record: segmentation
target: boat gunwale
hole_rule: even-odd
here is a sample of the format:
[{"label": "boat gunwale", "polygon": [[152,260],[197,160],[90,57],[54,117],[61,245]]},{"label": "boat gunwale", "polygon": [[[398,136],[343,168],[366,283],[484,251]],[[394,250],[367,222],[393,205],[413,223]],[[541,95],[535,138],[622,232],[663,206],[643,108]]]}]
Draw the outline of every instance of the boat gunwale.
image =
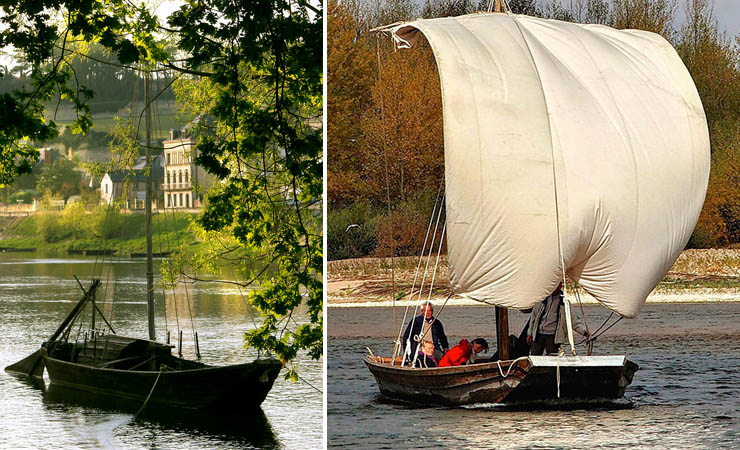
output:
[{"label": "boat gunwale", "polygon": [[[531,360],[527,357],[513,360],[507,360],[492,362],[468,364],[457,366],[418,368],[408,366],[392,365],[386,361],[392,359],[387,357],[369,356],[364,356],[364,361],[367,365],[371,365],[382,370],[412,373],[420,375],[466,375],[484,370],[499,370],[503,372],[509,371],[513,371],[517,368],[527,372],[532,366]],[[385,361],[377,361],[384,359]]]},{"label": "boat gunwale", "polygon": [[217,371],[227,369],[236,369],[254,365],[255,363],[260,364],[268,362],[273,364],[264,364],[277,367],[278,363],[283,368],[282,362],[275,358],[259,358],[249,362],[230,365],[215,366],[211,365],[205,365],[205,367],[189,369],[182,369],[180,370],[172,368],[160,371],[144,370],[133,370],[119,369],[104,367],[100,367],[88,364],[76,363],[57,358],[44,354],[44,358],[53,360],[55,363],[59,363],[71,366],[80,367],[90,370],[102,371],[109,373],[120,373],[148,375],[156,375],[160,373],[164,374],[189,374],[212,371]]}]

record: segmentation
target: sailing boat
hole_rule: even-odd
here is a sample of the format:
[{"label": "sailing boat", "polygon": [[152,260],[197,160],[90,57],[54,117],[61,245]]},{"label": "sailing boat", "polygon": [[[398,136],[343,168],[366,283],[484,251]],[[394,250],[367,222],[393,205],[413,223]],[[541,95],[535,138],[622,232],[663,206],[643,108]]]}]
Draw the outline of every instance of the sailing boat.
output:
[{"label": "sailing boat", "polygon": [[410,48],[422,35],[428,40],[439,68],[444,124],[447,247],[452,292],[460,297],[496,305],[499,361],[455,367],[418,369],[403,364],[402,357],[384,358],[372,354],[364,359],[384,396],[424,403],[455,405],[476,403],[585,402],[620,399],[638,367],[623,355],[577,355],[573,342],[569,299],[565,309],[571,351],[555,356],[509,357],[506,310],[531,308],[570,278],[609,310],[623,317],[636,318],[650,292],[668,271],[688,241],[701,211],[708,183],[710,154],[706,120],[696,87],[676,52],[664,38],[652,33],[498,13],[478,13],[464,16],[422,20],[392,25],[376,30],[390,34],[398,48]]},{"label": "sailing boat", "polygon": [[[174,356],[171,352],[173,346],[155,341],[151,218],[152,190],[151,169],[147,176],[146,201],[147,269],[147,300],[149,339],[134,338],[117,335],[96,304],[95,293],[101,282],[95,279],[87,289],[80,283],[84,294],[48,341],[44,342],[40,349],[21,361],[6,367],[6,371],[41,378],[45,367],[52,385],[108,397],[136,402],[140,405],[139,412],[145,407],[194,409],[247,410],[259,407],[269,392],[282,367],[282,362],[272,357],[262,358],[246,363],[216,367]],[[93,322],[97,312],[112,333],[99,334],[93,323],[90,337],[81,342],[71,342],[69,338],[72,326],[88,303],[92,305]],[[148,97],[147,78],[145,79],[146,131],[146,165],[151,168],[151,120]]]}]

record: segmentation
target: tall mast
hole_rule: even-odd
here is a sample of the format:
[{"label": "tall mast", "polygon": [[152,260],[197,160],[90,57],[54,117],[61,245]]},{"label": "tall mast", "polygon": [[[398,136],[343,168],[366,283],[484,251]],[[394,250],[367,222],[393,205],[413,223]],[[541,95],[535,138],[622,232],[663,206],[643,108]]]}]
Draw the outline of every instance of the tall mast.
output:
[{"label": "tall mast", "polygon": [[499,356],[499,360],[508,360],[510,356],[509,341],[508,312],[507,308],[496,306],[495,308],[496,322],[496,326],[497,348]]},{"label": "tall mast", "polygon": [[151,114],[149,102],[149,86],[148,88],[149,75],[147,71],[144,78],[144,92],[146,143],[146,189],[145,200],[146,222],[146,239],[147,271],[146,275],[147,281],[147,306],[148,320],[149,340],[155,340],[154,305],[153,274],[152,237],[151,223],[152,211],[151,205],[152,197],[152,171],[153,169],[151,159]]}]

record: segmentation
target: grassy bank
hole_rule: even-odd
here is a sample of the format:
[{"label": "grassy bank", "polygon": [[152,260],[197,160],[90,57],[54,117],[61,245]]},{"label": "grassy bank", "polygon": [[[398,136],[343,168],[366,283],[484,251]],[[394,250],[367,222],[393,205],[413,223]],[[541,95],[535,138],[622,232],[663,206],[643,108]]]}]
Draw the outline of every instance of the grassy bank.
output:
[{"label": "grassy bank", "polygon": [[[385,301],[390,299],[395,291],[397,298],[411,290],[412,285],[418,286],[424,269],[424,259],[414,284],[414,280],[419,257],[399,257],[392,260],[388,258],[363,258],[329,261],[327,271],[327,295],[330,303],[352,303],[370,301]],[[667,274],[654,290],[654,294],[665,296],[695,294],[734,295],[740,298],[740,249],[690,249],[683,252]],[[449,273],[446,256],[441,256],[436,272],[434,298],[445,298],[450,292],[448,287]],[[431,259],[424,286],[428,286],[434,269],[435,261]]]},{"label": "grassy bank", "polygon": [[[9,249],[33,249],[39,252],[54,254],[63,254],[72,251],[96,251],[109,250],[116,254],[127,255],[146,252],[146,239],[145,218],[143,214],[112,214],[103,215],[99,212],[84,212],[73,218],[74,223],[68,223],[70,218],[65,216],[63,212],[47,212],[20,218],[11,218],[3,217],[0,221],[0,248]],[[182,246],[189,247],[201,245],[189,230],[189,225],[194,214],[183,213],[154,214],[152,222],[152,232],[153,252],[158,253],[166,253],[176,250]]]}]

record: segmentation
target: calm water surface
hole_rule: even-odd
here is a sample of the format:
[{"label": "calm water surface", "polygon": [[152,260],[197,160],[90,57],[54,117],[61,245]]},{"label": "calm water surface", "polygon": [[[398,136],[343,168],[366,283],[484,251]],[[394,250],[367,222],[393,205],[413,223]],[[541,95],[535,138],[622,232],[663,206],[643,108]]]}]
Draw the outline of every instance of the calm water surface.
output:
[{"label": "calm water surface", "polygon": [[[604,408],[561,411],[515,411],[493,406],[463,408],[423,407],[391,402],[380,395],[374,379],[362,361],[370,346],[377,355],[392,354],[393,313],[391,308],[329,308],[327,313],[328,333],[328,432],[329,448],[397,449],[401,448],[600,449],[612,448],[667,449],[740,449],[740,303],[721,304],[646,305],[637,319],[621,321],[596,341],[595,354],[624,354],[641,366],[625,395],[634,405],[629,409]],[[446,307],[441,317],[450,341],[481,336],[493,341],[493,307]],[[584,306],[591,331],[597,328],[608,314],[600,306]],[[404,311],[400,307],[397,319],[399,324]]]},{"label": "calm water surface", "polygon": [[[135,421],[131,412],[101,408],[100,403],[32,383],[25,378],[0,373],[0,449],[317,449],[323,446],[323,395],[307,383],[322,389],[322,361],[314,361],[304,356],[298,360],[299,372],[306,382],[292,383],[279,376],[258,414],[244,417],[233,415],[226,417],[182,413],[143,414]],[[145,302],[144,260],[123,260],[101,271],[94,257],[46,258],[40,255],[0,253],[0,364],[4,367],[37,350],[41,342],[50,336],[82,294],[72,275],[76,275],[87,284],[94,266],[103,279],[117,279],[119,283],[99,290],[97,300],[113,318],[112,324],[119,334],[146,337]],[[183,357],[193,359],[193,325],[198,332],[203,362],[210,364],[232,364],[251,360],[257,354],[242,348],[243,332],[253,325],[249,310],[238,290],[215,284],[201,284],[197,287],[179,288],[174,294],[157,289],[157,337],[164,340],[165,328],[171,331],[174,338],[178,324],[183,331]],[[117,302],[111,304],[114,289]]]}]

